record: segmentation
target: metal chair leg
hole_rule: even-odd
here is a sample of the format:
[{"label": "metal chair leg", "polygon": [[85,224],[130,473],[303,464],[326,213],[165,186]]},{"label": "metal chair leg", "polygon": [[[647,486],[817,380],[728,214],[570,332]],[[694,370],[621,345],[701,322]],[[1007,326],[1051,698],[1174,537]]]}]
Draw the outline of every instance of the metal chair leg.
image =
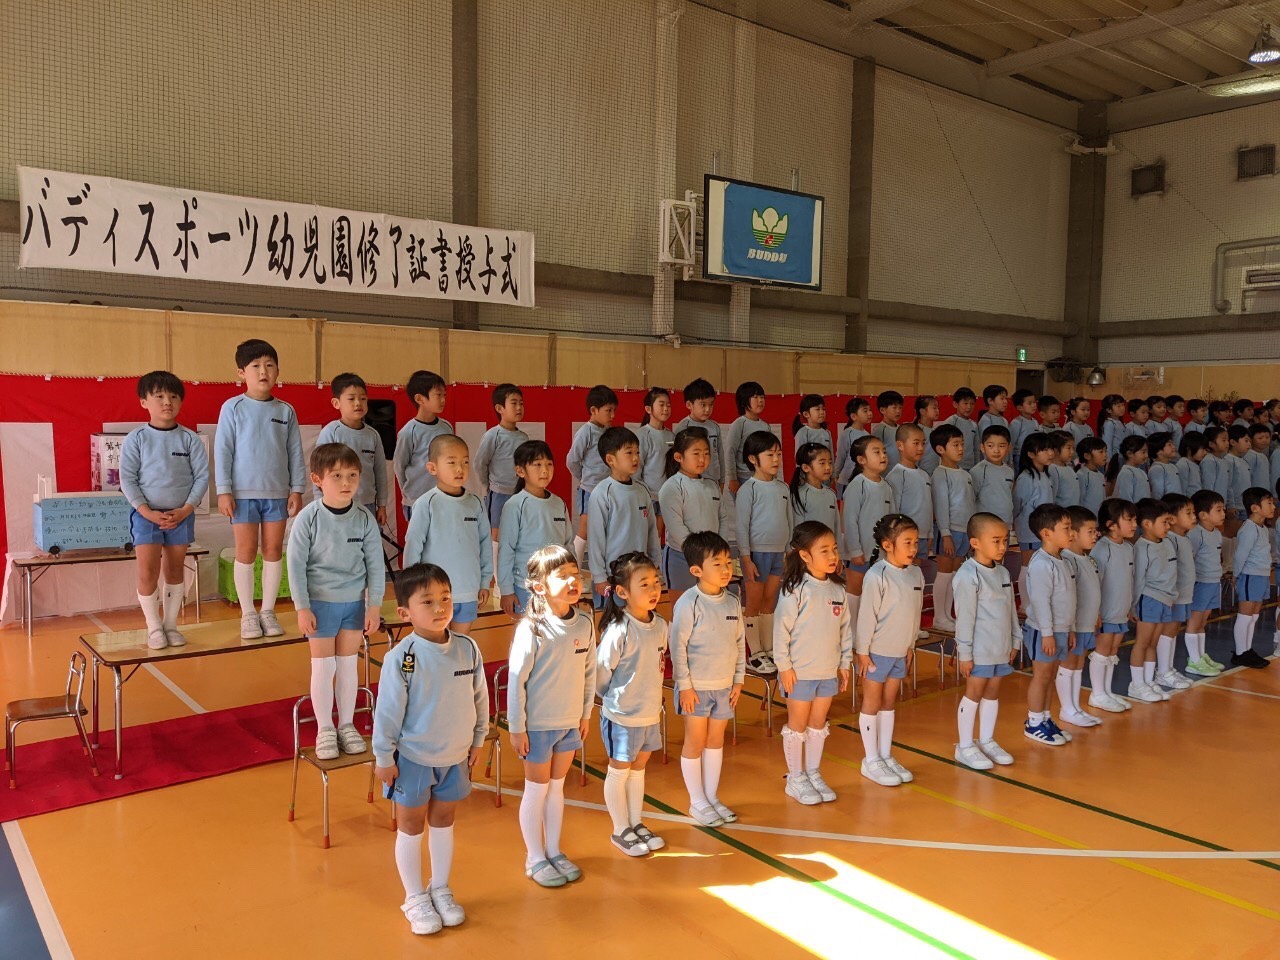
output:
[{"label": "metal chair leg", "polygon": [[501,748],[501,741],[500,737],[494,740],[491,750],[490,759],[491,765],[494,771],[495,801],[495,806],[500,808],[502,804]]},{"label": "metal chair leg", "polygon": [[6,768],[9,772],[9,783],[10,789],[16,789],[16,758],[14,738],[15,736],[15,731],[8,716],[6,716]]},{"label": "metal chair leg", "polygon": [[291,796],[288,814],[288,822],[293,822],[295,818],[296,798],[299,764],[299,753],[295,750],[292,766],[292,777]]},{"label": "metal chair leg", "polygon": [[391,802],[391,816],[390,827],[393,832],[398,830],[397,805],[394,799]]},{"label": "metal chair leg", "polygon": [[374,802],[374,793],[376,778],[375,774],[376,768],[376,762],[370,765],[370,776],[369,787],[367,797],[367,802],[371,804]]},{"label": "metal chair leg", "polygon": [[321,774],[323,786],[322,788],[323,798],[322,804],[323,810],[323,848],[328,849],[330,845],[329,810],[329,781],[328,772],[321,770]]},{"label": "metal chair leg", "polygon": [[772,717],[773,705],[774,685],[772,681],[765,680],[764,684],[765,688],[766,717],[767,737],[773,737],[773,726]]},{"label": "metal chair leg", "polygon": [[663,743],[662,756],[662,762],[665,766],[668,762],[668,739],[667,714],[664,702],[660,715],[661,734]]},{"label": "metal chair leg", "polygon": [[79,715],[73,717],[83,746],[84,754],[90,758],[93,774],[96,777],[100,775],[99,769],[89,741],[87,732]]}]

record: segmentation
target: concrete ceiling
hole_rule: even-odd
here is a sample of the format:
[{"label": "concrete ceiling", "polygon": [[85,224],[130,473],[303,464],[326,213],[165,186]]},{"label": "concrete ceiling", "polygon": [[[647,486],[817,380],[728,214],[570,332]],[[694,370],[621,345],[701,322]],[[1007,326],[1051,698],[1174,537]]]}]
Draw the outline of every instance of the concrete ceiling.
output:
[{"label": "concrete ceiling", "polygon": [[868,57],[889,68],[1075,130],[1079,105],[1090,100],[1106,102],[1110,130],[1119,131],[1280,99],[1280,91],[1246,97],[1209,96],[1200,89],[1206,82],[1260,71],[1246,59],[1263,22],[1280,21],[1280,0],[1247,4],[1229,0],[907,0],[695,0],[702,5],[858,57]]}]

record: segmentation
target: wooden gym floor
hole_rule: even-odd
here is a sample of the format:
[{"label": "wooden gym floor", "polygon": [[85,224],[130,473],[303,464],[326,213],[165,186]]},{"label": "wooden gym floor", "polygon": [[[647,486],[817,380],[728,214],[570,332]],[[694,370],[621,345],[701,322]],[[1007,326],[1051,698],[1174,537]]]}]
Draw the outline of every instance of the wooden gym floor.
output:
[{"label": "wooden gym floor", "polygon": [[[416,939],[403,921],[386,803],[366,804],[364,767],[333,775],[333,848],[320,848],[320,779],[305,766],[300,773],[298,819],[286,822],[291,765],[285,762],[4,824],[0,861],[0,957],[155,958],[192,957],[462,957],[652,958],[663,952],[700,958],[917,956],[1198,957],[1280,957],[1280,669],[1237,670],[1077,734],[1072,745],[1052,749],[1022,738],[1024,677],[1014,676],[1004,695],[997,739],[1016,756],[1016,765],[986,775],[953,763],[955,679],[939,692],[934,657],[921,660],[920,695],[898,707],[895,755],[917,774],[914,784],[884,789],[859,777],[861,746],[847,698],[836,705],[823,771],[841,799],[818,807],[802,807],[783,795],[781,739],[766,737],[758,698],[742,698],[738,745],[727,747],[721,797],[742,815],[739,825],[711,830],[690,825],[678,761],[680,727],[673,711],[671,763],[649,766],[647,821],[668,839],[668,847],[645,861],[630,861],[611,847],[599,778],[607,761],[596,728],[588,744],[588,784],[569,778],[564,848],[584,868],[584,880],[562,890],[542,890],[525,879],[517,814],[520,766],[506,749],[503,808],[494,808],[492,788],[482,782],[460,810],[452,887],[469,914],[465,926]],[[125,690],[129,725],[298,695],[307,687],[306,647],[293,646],[238,656],[182,661],[138,672]],[[141,626],[140,614],[124,612],[39,622],[30,645],[16,626],[0,632],[0,700],[52,693],[64,682],[67,659],[81,633]],[[22,741],[72,734],[67,724],[28,726]],[[1219,624],[1210,637],[1219,661],[1230,629]],[[209,603],[206,617],[236,616],[226,604]],[[1275,614],[1267,611],[1258,633],[1269,637]],[[111,728],[110,696],[104,698],[103,728]]]}]

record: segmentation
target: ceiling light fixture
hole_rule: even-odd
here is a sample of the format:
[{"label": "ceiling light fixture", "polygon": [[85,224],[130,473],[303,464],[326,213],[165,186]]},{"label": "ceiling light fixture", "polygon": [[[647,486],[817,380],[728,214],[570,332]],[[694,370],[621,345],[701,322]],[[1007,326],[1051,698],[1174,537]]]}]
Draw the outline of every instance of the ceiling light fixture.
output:
[{"label": "ceiling light fixture", "polygon": [[1089,386],[1100,386],[1106,383],[1106,372],[1100,367],[1095,367],[1088,376],[1086,381]]},{"label": "ceiling light fixture", "polygon": [[1248,57],[1249,62],[1256,64],[1270,63],[1280,59],[1280,46],[1272,36],[1269,24],[1264,24],[1262,29]]}]

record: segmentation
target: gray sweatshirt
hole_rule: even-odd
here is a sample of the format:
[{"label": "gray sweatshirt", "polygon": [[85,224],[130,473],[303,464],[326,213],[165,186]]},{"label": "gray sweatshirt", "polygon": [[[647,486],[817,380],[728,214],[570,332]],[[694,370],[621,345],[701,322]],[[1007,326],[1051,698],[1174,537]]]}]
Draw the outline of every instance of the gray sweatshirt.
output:
[{"label": "gray sweatshirt", "polygon": [[[1012,426],[1005,416],[992,413],[988,411],[982,414],[978,421],[977,440],[979,451],[983,434],[990,426],[1001,426],[1010,430],[1012,435]],[[1005,463],[1012,468],[1015,462],[1012,457],[1012,446],[1009,447],[1009,452],[1006,456]],[[975,466],[984,461],[980,451],[975,461]]]},{"label": "gray sweatshirt", "polygon": [[851,668],[853,646],[853,624],[843,584],[835,579],[819,580],[806,573],[795,589],[780,594],[774,614],[773,629],[773,658],[779,672],[793,668],[798,680],[822,680],[835,678],[838,670]]},{"label": "gray sweatshirt", "polygon": [[1082,467],[1077,473],[1077,479],[1080,491],[1080,505],[1085,507],[1092,511],[1096,516],[1102,503],[1105,499],[1105,476],[1101,471]]},{"label": "gray sweatshirt", "polygon": [[175,509],[187,504],[196,505],[203,499],[209,484],[209,463],[203,443],[196,433],[180,425],[167,429],[156,428],[148,424],[129,432],[121,447],[120,474],[121,491],[134,509],[144,506],[163,511]]},{"label": "gray sweatshirt", "polygon": [[845,540],[850,559],[861,556],[864,562],[869,562],[871,554],[876,545],[874,533],[875,526],[884,515],[898,511],[897,499],[892,487],[885,481],[872,481],[864,474],[858,474],[851,479],[845,491],[843,520]]},{"label": "gray sweatshirt", "polygon": [[[359,430],[352,430],[339,419],[332,421],[322,428],[316,440],[316,446],[328,443],[342,443],[356,452],[361,462],[361,480],[355,499],[358,504],[384,507],[389,503],[390,495],[384,446],[377,430],[366,424]],[[323,493],[315,486],[315,499],[320,499]]]},{"label": "gray sweatshirt", "polygon": [[1011,435],[1011,443],[1010,450],[1012,464],[1016,467],[1020,462],[1020,455],[1023,444],[1028,436],[1040,431],[1040,424],[1034,419],[1020,414],[1007,424]]},{"label": "gray sweatshirt", "polygon": [[882,421],[871,425],[871,433],[883,442],[888,458],[889,469],[897,465],[900,461],[900,453],[897,447],[896,440],[897,429],[901,424],[889,424]]},{"label": "gray sweatshirt", "polygon": [[954,414],[940,423],[953,426],[962,432],[964,444],[964,453],[959,466],[966,471],[970,469],[980,460],[978,423],[971,419]]},{"label": "gray sweatshirt", "polygon": [[1220,530],[1209,530],[1198,524],[1189,531],[1187,538],[1192,547],[1195,565],[1195,578],[1197,582],[1210,583],[1219,583],[1223,577],[1222,556],[1222,534]]},{"label": "gray sweatshirt", "polygon": [[1184,494],[1177,467],[1172,463],[1154,461],[1149,464],[1147,474],[1153,497],[1161,498],[1170,493]]},{"label": "gray sweatshirt", "polygon": [[441,417],[428,424],[415,417],[409,420],[398,433],[395,452],[393,456],[393,470],[401,491],[403,504],[411,505],[421,496],[436,485],[436,478],[427,469],[430,444],[436,436],[454,434],[452,423]]},{"label": "gray sweatshirt", "polygon": [[693,532],[716,532],[727,540],[731,538],[734,523],[729,498],[715,482],[705,477],[695,478],[677,471],[662,485],[658,498],[666,530],[666,544],[676,550],[682,550],[685,539]]},{"label": "gray sweatshirt", "polygon": [[476,602],[480,589],[488,589],[493,575],[493,563],[489,522],[480,499],[466,490],[456,496],[447,494],[434,486],[415,502],[405,538],[403,560],[405,567],[420,562],[434,563],[446,570],[451,580],[452,596],[455,603]]},{"label": "gray sweatshirt", "polygon": [[1013,469],[1006,464],[993,464],[984,459],[974,466],[970,472],[974,482],[977,511],[991,513],[1012,526],[1014,518],[1014,503],[1013,499],[1014,477]]},{"label": "gray sweatshirt", "polygon": [[911,468],[899,462],[887,473],[885,480],[893,490],[900,511],[913,519],[918,526],[920,539],[926,553],[931,542],[934,526],[934,513],[932,487],[929,475],[919,467]]},{"label": "gray sweatshirt", "polygon": [[830,450],[834,449],[830,431],[822,428],[815,428],[803,425],[796,431],[794,437],[795,448],[796,452],[803,444],[810,443],[820,444]]},{"label": "gray sweatshirt", "polygon": [[1177,576],[1177,592],[1176,603],[1181,604],[1189,604],[1193,598],[1196,575],[1196,570],[1194,550],[1187,536],[1170,531],[1166,538],[1174,546]]},{"label": "gray sweatshirt", "polygon": [[449,767],[465,761],[470,750],[482,746],[489,728],[489,700],[483,661],[478,647],[470,637],[449,632],[445,643],[434,643],[411,632],[388,652],[383,662],[375,711],[372,744],[377,766],[392,766],[397,750],[400,756],[422,766]]},{"label": "gray sweatshirt", "polygon": [[846,426],[839,434],[838,445],[833,466],[833,471],[839,484],[846,485],[851,478],[856,465],[853,458],[852,451],[853,445],[859,438],[872,435],[866,431],[857,428]]},{"label": "gray sweatshirt", "polygon": [[1089,554],[1097,564],[1102,590],[1101,617],[1104,623],[1126,624],[1130,615],[1134,600],[1134,549],[1132,544],[1122,541],[1118,543],[1104,536],[1096,544]]},{"label": "gray sweatshirt", "polygon": [[737,494],[736,504],[738,549],[744,555],[754,552],[764,553],[785,551],[794,527],[789,487],[779,479],[766,482],[752,477],[741,486]]},{"label": "gray sweatshirt", "polygon": [[939,531],[948,534],[952,531],[965,533],[969,522],[976,510],[975,490],[971,475],[965,470],[940,466],[933,472],[932,487],[935,525]]},{"label": "gray sweatshirt", "polygon": [[970,661],[979,665],[995,665],[1009,662],[1012,651],[1021,641],[1021,630],[1017,615],[1010,574],[1002,563],[987,567],[971,557],[966,559],[955,575],[952,585],[955,610],[957,656],[962,661]]},{"label": "gray sweatshirt", "polygon": [[595,681],[596,659],[594,624],[592,618],[573,607],[567,620],[551,614],[536,618],[524,617],[515,630],[509,656],[508,722],[510,733],[574,729],[591,716],[596,692]]},{"label": "gray sweatshirt", "polygon": [[367,596],[367,606],[381,606],[385,587],[385,572],[380,533],[375,518],[354,501],[341,514],[326,506],[322,500],[313,500],[302,508],[293,521],[288,544],[288,573],[291,596],[297,609],[309,609],[313,600],[342,603],[354,602]]},{"label": "gray sweatshirt", "polygon": [[1079,424],[1073,421],[1068,421],[1064,428],[1073,438],[1077,448],[1082,441],[1095,435],[1092,427],[1088,424]]},{"label": "gray sweatshirt", "polygon": [[710,446],[710,460],[704,476],[722,485],[724,474],[724,456],[720,428],[719,424],[710,419],[703,421],[694,420],[691,416],[685,416],[674,428],[675,435],[687,427],[693,426],[702,428],[707,432]]},{"label": "gray sweatshirt", "polygon": [[296,413],[290,405],[275,398],[262,401],[240,394],[226,401],[221,408],[215,436],[215,487],[217,495],[230,494],[239,499],[283,499],[294,493],[304,493],[309,483],[303,456],[301,436]]},{"label": "gray sweatshirt", "polygon": [[1053,502],[1052,481],[1047,471],[1040,472],[1032,468],[1019,473],[1013,489],[1015,516],[1015,530],[1019,543],[1026,544],[1034,540],[1040,540],[1040,531],[1031,530],[1030,516],[1037,507]]},{"label": "gray sweatshirt", "polygon": [[1074,630],[1078,633],[1093,633],[1097,631],[1101,609],[1101,579],[1097,564],[1091,556],[1070,551],[1063,551],[1062,556],[1068,563],[1075,578],[1076,596],[1076,610]]},{"label": "gray sweatshirt", "polygon": [[667,454],[673,445],[674,435],[672,431],[665,429],[657,429],[646,423],[635,431],[638,439],[641,462],[640,478],[652,493],[659,494],[665,480],[665,470]]},{"label": "gray sweatshirt", "polygon": [[1136,504],[1138,500],[1151,497],[1152,493],[1151,485],[1147,475],[1140,469],[1127,463],[1120,467],[1114,486],[1114,496]]},{"label": "gray sweatshirt", "polygon": [[1243,458],[1250,471],[1250,485],[1264,489],[1274,493],[1274,488],[1271,481],[1271,468],[1267,457],[1253,449],[1245,453]]},{"label": "gray sweatshirt", "polygon": [[1175,467],[1179,478],[1180,488],[1184,495],[1192,496],[1197,492],[1204,488],[1202,481],[1200,464],[1187,457],[1180,457],[1176,462]]},{"label": "gray sweatshirt", "polygon": [[531,438],[519,428],[511,430],[497,424],[484,434],[472,460],[472,466],[479,483],[492,493],[509,495],[515,492],[517,480],[514,463],[514,453],[517,447]]},{"label": "gray sweatshirt", "polygon": [[636,551],[647,554],[657,566],[661,567],[661,552],[652,499],[646,486],[637,480],[624,484],[610,476],[597,484],[590,497],[588,517],[588,545],[591,575],[594,583],[606,583],[611,562],[626,553]]},{"label": "gray sweatshirt", "polygon": [[1026,573],[1027,599],[1023,602],[1026,610],[1026,624],[1043,636],[1052,634],[1060,636],[1074,631],[1076,619],[1076,594],[1074,577],[1070,565],[1060,557],[1054,557],[1042,550],[1034,552]]},{"label": "gray sweatshirt", "polygon": [[748,436],[757,432],[771,432],[771,425],[762,420],[751,420],[744,415],[739,417],[729,426],[725,439],[725,456],[730,471],[739,484],[751,478],[753,471],[742,459],[742,450]]},{"label": "gray sweatshirt", "polygon": [[1050,478],[1053,501],[1057,505],[1067,507],[1080,505],[1080,486],[1077,473],[1073,468],[1056,464],[1050,464],[1048,470]]},{"label": "gray sweatshirt", "polygon": [[1224,459],[1229,478],[1228,491],[1226,498],[1228,509],[1243,509],[1243,493],[1251,485],[1251,478],[1248,464],[1240,457],[1229,452]]},{"label": "gray sweatshirt", "polygon": [[[914,647],[920,626],[923,598],[924,581],[922,572],[916,564],[901,569],[884,559],[872,565],[865,575],[855,634],[855,648],[858,655],[873,654],[891,657],[904,657]],[[875,681],[884,679],[872,676]]]},{"label": "gray sweatshirt", "polygon": [[1200,464],[1202,483],[1202,489],[1212,490],[1222,496],[1230,508],[1229,496],[1231,481],[1231,470],[1226,460],[1211,453],[1204,457]]},{"label": "gray sweatshirt", "polygon": [[745,675],[745,623],[739,599],[727,590],[714,597],[703,592],[699,585],[681,594],[674,607],[669,639],[669,645],[673,676],[677,690],[711,691],[725,689],[743,682]]},{"label": "gray sweatshirt", "polygon": [[793,519],[795,526],[808,521],[814,521],[822,523],[832,530],[836,537],[838,549],[842,557],[847,556],[844,542],[843,531],[838,503],[835,491],[828,487],[814,487],[807,483],[801,483],[798,492],[799,508],[792,502]]},{"label": "gray sweatshirt", "polygon": [[610,625],[602,634],[596,656],[595,682],[596,690],[602,701],[601,712],[607,719],[626,727],[642,727],[658,723],[662,713],[664,668],[668,641],[668,623],[655,613],[647,624],[624,611],[622,620]]},{"label": "gray sweatshirt", "polygon": [[533,497],[526,489],[512,496],[504,506],[500,517],[498,561],[496,577],[500,593],[511,596],[515,585],[524,586],[529,558],[542,547],[552,544],[562,545],[571,550],[574,538],[574,527],[568,510],[563,500],[549,491],[546,498]]},{"label": "gray sweatshirt", "polygon": [[1242,575],[1252,575],[1269,576],[1271,571],[1270,542],[1267,529],[1249,519],[1241,525],[1236,537],[1236,546],[1233,558],[1233,574],[1237,579]]},{"label": "gray sweatshirt", "polygon": [[1135,614],[1140,597],[1146,596],[1165,604],[1174,605],[1177,595],[1177,563],[1173,545],[1166,540],[1152,541],[1140,536],[1134,544],[1134,608]]},{"label": "gray sweatshirt", "polygon": [[599,483],[608,477],[610,472],[598,450],[598,443],[605,429],[592,421],[587,421],[576,432],[566,459],[566,465],[569,472],[578,482],[583,491],[591,493]]}]

